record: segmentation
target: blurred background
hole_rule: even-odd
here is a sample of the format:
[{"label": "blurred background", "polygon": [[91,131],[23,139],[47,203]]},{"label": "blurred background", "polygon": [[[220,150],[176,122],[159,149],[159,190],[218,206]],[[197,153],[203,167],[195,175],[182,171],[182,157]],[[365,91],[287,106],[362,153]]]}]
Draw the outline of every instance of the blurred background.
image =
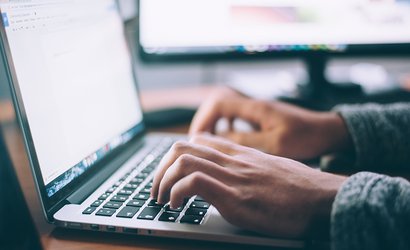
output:
[{"label": "blurred background", "polygon": [[[266,59],[262,60],[218,62],[202,62],[196,61],[172,63],[144,63],[138,55],[138,50],[134,50],[137,61],[136,67],[137,79],[141,90],[172,89],[179,87],[219,84],[227,84],[247,89],[251,94],[264,98],[269,98],[278,88],[286,89],[294,83],[305,80],[306,76],[303,61],[295,59],[272,60]],[[326,73],[330,80],[339,81],[353,81],[365,85],[365,90],[372,91],[395,87],[399,84],[406,84],[410,70],[410,58],[385,57],[362,57],[346,58],[331,60]],[[138,14],[138,0],[119,0],[121,11],[124,19],[127,23],[135,20]],[[0,84],[0,98],[8,98],[7,84]],[[4,62],[0,60],[0,83],[6,83],[4,67]],[[258,86],[264,86],[265,91],[258,91]],[[266,92],[266,88],[270,86],[271,91]],[[130,25],[134,29],[137,25]],[[281,84],[271,84],[276,82]]]},{"label": "blurred background", "polygon": [[[257,86],[264,86],[265,90],[269,85],[278,88],[278,85],[271,84],[274,82],[280,82],[285,89],[288,82],[289,83],[305,81],[307,76],[303,62],[297,59],[269,60],[270,59],[261,60],[229,62],[211,62],[203,63],[199,62],[157,63],[153,64],[145,63],[137,55],[137,76],[139,85],[142,90],[165,88],[171,88],[186,86],[221,84],[227,84],[245,88],[252,85],[255,90],[247,90],[256,95],[260,95],[261,98],[270,98],[259,92]],[[394,87],[398,84],[405,84],[410,68],[410,58],[401,58],[393,57],[389,58],[383,57],[356,57],[331,60],[326,73],[330,80],[337,82],[355,82],[363,85],[365,89],[371,92]],[[121,10],[125,20],[130,20],[138,15],[138,0],[119,0]]]}]

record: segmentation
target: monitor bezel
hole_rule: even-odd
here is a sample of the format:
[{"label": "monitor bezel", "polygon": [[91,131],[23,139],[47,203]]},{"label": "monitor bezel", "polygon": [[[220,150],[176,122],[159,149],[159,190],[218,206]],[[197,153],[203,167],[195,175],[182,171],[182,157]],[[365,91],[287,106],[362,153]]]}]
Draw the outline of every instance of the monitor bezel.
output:
[{"label": "monitor bezel", "polygon": [[[54,222],[53,214],[59,209],[67,203],[66,198],[82,185],[91,179],[97,173],[102,170],[110,162],[122,153],[129,146],[142,138],[146,131],[146,127],[143,119],[131,129],[138,128],[138,132],[126,143],[115,149],[93,166],[85,171],[82,175],[78,177],[50,197],[48,196],[45,183],[44,183],[38,158],[36,152],[35,147],[21,93],[14,64],[12,57],[8,39],[2,18],[0,18],[0,52],[5,64],[7,76],[7,80],[10,87],[11,95],[17,119],[20,126],[30,166],[33,176],[35,184],[41,203],[45,217],[50,222]],[[135,61],[129,48],[134,83],[136,88],[136,93],[142,111],[141,99],[139,97],[140,92],[138,88],[135,72]],[[123,23],[123,34],[128,46],[130,47],[126,34],[125,28]],[[120,17],[117,1],[113,1],[116,5],[117,12]],[[0,7],[0,15],[3,13]]]},{"label": "monitor bezel", "polygon": [[320,57],[334,58],[355,57],[406,57],[410,56],[410,43],[400,44],[374,44],[360,45],[348,47],[346,51],[341,52],[329,51],[285,51],[244,53],[238,52],[215,53],[205,54],[151,54],[146,52],[141,44],[138,41],[138,54],[142,62],[147,63],[159,63],[210,62],[239,61],[268,60],[302,59]]},{"label": "monitor bezel", "polygon": [[[304,58],[325,57],[331,58],[338,57],[356,57],[369,56],[371,57],[378,56],[382,57],[389,56],[397,57],[410,56],[410,40],[408,43],[370,44],[353,44],[347,45],[346,49],[342,51],[320,50],[294,51],[275,51],[253,52],[233,52],[211,53],[206,54],[188,53],[173,54],[147,53],[140,40],[141,34],[141,0],[138,3],[138,8],[139,12],[137,17],[138,27],[137,37],[138,55],[142,62],[147,63],[188,62],[204,62],[227,61],[268,60],[276,60]],[[245,45],[237,45],[241,47]],[[219,46],[215,46],[217,49]]]}]

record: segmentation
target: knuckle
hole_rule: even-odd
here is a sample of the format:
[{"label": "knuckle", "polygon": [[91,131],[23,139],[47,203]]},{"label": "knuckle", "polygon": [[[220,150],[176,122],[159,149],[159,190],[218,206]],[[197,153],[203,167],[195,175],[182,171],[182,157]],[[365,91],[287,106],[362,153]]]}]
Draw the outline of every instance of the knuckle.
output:
[{"label": "knuckle", "polygon": [[171,148],[171,150],[170,151],[176,154],[179,154],[185,151],[189,146],[190,145],[186,142],[184,141],[179,141],[175,142]]},{"label": "knuckle", "polygon": [[183,154],[179,156],[177,160],[177,165],[181,167],[186,167],[190,165],[191,165],[191,164],[194,160],[194,156],[193,156],[189,154]]},{"label": "knuckle", "polygon": [[197,172],[192,173],[190,176],[188,186],[189,184],[189,188],[194,189],[196,187],[198,187],[200,189],[202,187],[205,180],[205,175],[202,173],[197,171]]},{"label": "knuckle", "polygon": [[218,96],[216,96],[211,98],[210,98],[207,103],[207,105],[206,105],[209,110],[216,110],[223,104],[223,100],[222,97]]}]

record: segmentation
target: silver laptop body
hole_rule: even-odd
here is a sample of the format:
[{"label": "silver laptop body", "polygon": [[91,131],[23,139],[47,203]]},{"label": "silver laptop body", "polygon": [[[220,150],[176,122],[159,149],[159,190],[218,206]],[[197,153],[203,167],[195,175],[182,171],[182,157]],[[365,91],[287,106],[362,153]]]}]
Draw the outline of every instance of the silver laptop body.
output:
[{"label": "silver laptop body", "polygon": [[162,156],[176,140],[184,140],[183,136],[163,134],[146,134],[141,107],[136,86],[131,54],[127,46],[121,18],[115,0],[47,0],[15,1],[1,0],[0,4],[1,12],[1,51],[7,65],[14,103],[22,130],[32,170],[46,219],[57,226],[78,229],[186,239],[192,239],[286,247],[304,247],[304,241],[271,238],[241,230],[225,221],[216,209],[197,196],[186,200],[185,206],[175,211],[166,206],[160,206],[148,197],[155,168]]}]

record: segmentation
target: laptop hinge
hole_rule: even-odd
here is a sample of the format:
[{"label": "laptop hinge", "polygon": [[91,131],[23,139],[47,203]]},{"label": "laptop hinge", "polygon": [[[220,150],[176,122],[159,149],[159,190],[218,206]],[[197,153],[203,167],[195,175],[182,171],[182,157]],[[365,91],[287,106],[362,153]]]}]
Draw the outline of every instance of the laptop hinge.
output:
[{"label": "laptop hinge", "polygon": [[65,199],[71,204],[80,204],[86,199],[121,166],[144,145],[144,140],[143,138],[129,144],[126,150],[113,158],[102,170],[97,173],[87,181],[79,188],[70,195]]}]

